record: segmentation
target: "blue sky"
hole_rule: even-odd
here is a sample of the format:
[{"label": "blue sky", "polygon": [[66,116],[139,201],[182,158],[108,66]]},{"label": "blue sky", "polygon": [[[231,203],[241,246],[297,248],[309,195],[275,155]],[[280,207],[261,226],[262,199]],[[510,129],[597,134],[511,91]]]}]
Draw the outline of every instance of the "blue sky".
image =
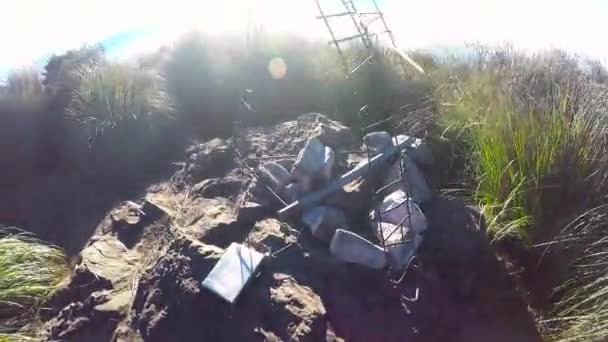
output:
[{"label": "blue sky", "polygon": [[[3,34],[3,50],[0,56],[0,76],[11,68],[43,63],[50,55],[83,45],[100,42],[105,45],[111,58],[124,58],[168,44],[181,32],[196,29],[217,33],[242,30],[251,25],[263,25],[266,29],[294,32],[326,40],[327,33],[322,23],[314,18],[317,14],[313,0],[175,0],[168,1],[148,0],[11,0],[3,4],[3,17],[0,21],[0,30]],[[509,41],[524,49],[533,50],[556,47],[606,60],[608,56],[608,46],[605,42],[608,22],[608,0],[382,0],[378,0],[385,12],[387,19],[401,46],[408,48],[424,48],[440,46],[452,46],[475,41],[490,43]],[[326,8],[339,4],[340,0],[321,0]],[[355,0],[362,7],[366,7],[366,0]],[[347,34],[349,25],[338,24]]]}]

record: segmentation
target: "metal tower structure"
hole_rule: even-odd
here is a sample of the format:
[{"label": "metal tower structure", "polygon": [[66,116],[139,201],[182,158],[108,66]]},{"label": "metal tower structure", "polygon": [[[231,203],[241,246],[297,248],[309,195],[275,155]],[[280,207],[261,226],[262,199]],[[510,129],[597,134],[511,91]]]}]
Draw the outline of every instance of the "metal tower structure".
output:
[{"label": "metal tower structure", "polygon": [[[374,55],[375,44],[380,36],[384,36],[388,37],[392,48],[402,58],[420,72],[424,73],[423,69],[397,46],[393,32],[389,29],[383,13],[375,0],[371,0],[372,9],[364,11],[360,11],[354,0],[339,0],[342,11],[334,13],[326,13],[320,0],[315,0],[319,13],[318,19],[322,19],[332,39],[329,43],[335,46],[342,61],[345,71],[347,77],[357,72],[363,66],[373,61]],[[344,53],[343,44],[359,40],[367,50],[369,54],[362,60],[353,65],[347,58]],[[336,18],[350,17],[353,25],[352,28],[355,32],[342,37],[336,36],[335,23]],[[364,1],[369,4],[369,0]]]}]

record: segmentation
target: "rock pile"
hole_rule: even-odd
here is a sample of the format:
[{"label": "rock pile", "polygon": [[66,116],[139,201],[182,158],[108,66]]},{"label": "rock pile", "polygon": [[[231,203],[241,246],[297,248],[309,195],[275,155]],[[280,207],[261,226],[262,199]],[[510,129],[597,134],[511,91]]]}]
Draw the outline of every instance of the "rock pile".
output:
[{"label": "rock pile", "polygon": [[[409,262],[422,242],[422,236],[427,227],[427,221],[419,206],[431,201],[433,194],[417,164],[432,164],[432,156],[429,149],[421,140],[403,135],[394,137],[386,132],[371,132],[364,137],[364,148],[372,158],[381,154],[395,154],[396,158],[391,161],[367,165],[368,160],[362,160],[351,173],[360,169],[359,179],[369,178],[374,174],[384,174],[384,179],[378,192],[386,197],[369,214],[369,222],[378,245],[352,232],[346,212],[339,208],[349,204],[323,201],[304,206],[300,213],[300,221],[306,225],[314,237],[330,245],[331,254],[344,261],[359,264],[375,269],[382,269],[388,266],[395,270],[403,270]],[[331,187],[330,182],[336,175],[334,168],[336,154],[332,148],[325,145],[317,136],[311,136],[300,151],[290,171],[276,162],[267,162],[258,166],[258,176],[288,203],[295,202],[321,189]],[[405,153],[400,152],[403,147]]]},{"label": "rock pile", "polygon": [[[271,201],[263,182],[275,189],[288,202],[324,188],[367,157],[341,151],[354,149],[352,132],[346,127],[319,114],[312,113],[272,126],[249,128],[243,136],[241,153],[251,167],[267,177],[258,183],[234,160],[232,139],[215,139],[195,145],[188,149],[183,167],[169,181],[150,187],[144,197],[121,203],[105,216],[75,262],[75,269],[40,311],[41,329],[39,341],[145,341],[466,341],[534,341],[528,332],[535,326],[526,321],[526,308],[504,310],[519,305],[516,296],[504,296],[513,286],[493,275],[486,281],[477,274],[486,268],[484,260],[492,256],[478,226],[480,221],[464,204],[436,196],[430,206],[404,185],[382,191],[378,203],[372,203],[373,193],[391,182],[389,169],[405,159],[394,157],[366,176],[353,180],[315,205],[303,209],[296,217],[310,233],[302,234],[276,218],[277,201]],[[268,255],[267,262],[232,306],[201,285],[233,242],[246,244],[257,251]],[[407,254],[421,242],[425,239],[417,253],[421,267],[408,274],[397,286],[375,269],[394,268],[396,260],[407,260]],[[448,295],[454,288],[469,289],[471,284],[497,296],[482,296],[479,303],[454,300]],[[404,150],[415,166],[424,165],[423,143],[398,137],[411,146]],[[403,297],[410,297],[419,286],[420,299],[404,308]],[[391,251],[387,242],[408,240]],[[375,149],[374,155],[394,145],[386,139],[384,147]],[[405,223],[394,236],[387,233],[401,222]],[[317,166],[304,165],[311,154]],[[366,265],[371,269],[352,267],[351,263]],[[407,184],[416,183],[408,175]],[[315,170],[313,175],[301,170]],[[335,159],[332,165],[330,147]]]}]

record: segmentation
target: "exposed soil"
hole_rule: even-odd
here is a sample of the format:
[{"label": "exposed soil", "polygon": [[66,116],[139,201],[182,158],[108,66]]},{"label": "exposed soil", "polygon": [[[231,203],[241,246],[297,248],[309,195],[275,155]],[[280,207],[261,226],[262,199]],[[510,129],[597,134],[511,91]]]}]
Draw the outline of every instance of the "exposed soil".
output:
[{"label": "exposed soil", "polygon": [[[82,251],[72,274],[54,295],[40,315],[45,324],[41,334],[45,340],[85,341],[460,341],[540,341],[534,321],[515,290],[513,280],[495,256],[480,230],[483,220],[477,213],[458,201],[437,196],[426,212],[430,224],[416,264],[398,285],[393,281],[401,275],[389,275],[382,271],[372,271],[338,261],[330,255],[328,247],[294,222],[289,225],[279,221],[274,213],[280,204],[250,176],[248,168],[236,164],[232,140],[215,139],[188,149],[184,167],[167,180],[149,189],[143,198],[135,197],[106,213]],[[255,167],[260,157],[285,156],[278,161],[289,165],[309,136],[319,135],[323,142],[339,151],[355,149],[353,135],[348,128],[317,114],[308,114],[276,126],[244,129],[236,143],[250,166]],[[201,283],[231,242],[247,243],[257,250],[268,254],[258,277],[247,287],[234,305],[229,305],[202,287]],[[359,180],[328,200],[342,204],[354,226],[363,231],[361,207],[369,197],[369,184]],[[345,154],[339,154],[337,172],[342,172],[354,161]],[[419,289],[417,301],[408,301]]]}]

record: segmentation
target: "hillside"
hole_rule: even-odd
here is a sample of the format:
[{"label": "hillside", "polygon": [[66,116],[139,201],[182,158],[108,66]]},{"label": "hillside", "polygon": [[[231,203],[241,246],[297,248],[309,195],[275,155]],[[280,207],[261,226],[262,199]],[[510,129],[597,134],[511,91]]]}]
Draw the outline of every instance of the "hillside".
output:
[{"label": "hillside", "polygon": [[[99,46],[85,47],[51,58],[41,76],[29,70],[14,70],[0,97],[0,197],[0,275],[0,340],[139,341],[257,340],[432,341],[589,341],[607,337],[605,268],[606,122],[608,75],[601,64],[558,52],[532,56],[512,50],[478,47],[471,59],[437,59],[423,52],[410,52],[427,73],[419,74],[391,52],[376,50],[376,60],[346,79],[335,50],[322,44],[260,31],[241,37],[187,35],[173,45],[129,63],[108,60]],[[265,260],[233,305],[223,301],[202,284],[234,242],[264,254]],[[377,209],[402,193],[408,210],[400,224],[400,244],[413,258],[386,242],[382,225],[391,215]],[[280,215],[283,207],[327,188],[344,174],[367,165],[370,169],[313,202],[322,211]],[[354,240],[361,252],[341,254],[336,241],[341,236]],[[344,52],[353,59],[363,57],[364,47],[353,45]],[[324,216],[315,224],[318,212],[336,213],[338,224]]]}]

